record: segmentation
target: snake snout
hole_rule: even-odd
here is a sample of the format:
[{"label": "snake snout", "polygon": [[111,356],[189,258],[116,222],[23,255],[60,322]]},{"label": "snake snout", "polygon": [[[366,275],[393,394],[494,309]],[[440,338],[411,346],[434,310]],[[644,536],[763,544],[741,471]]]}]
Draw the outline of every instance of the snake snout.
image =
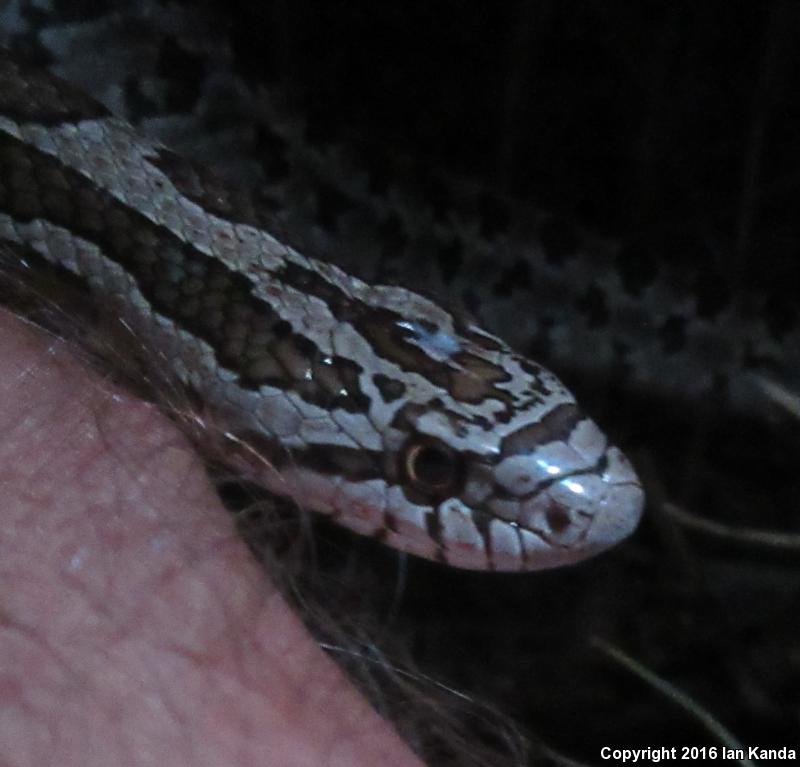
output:
[{"label": "snake snout", "polygon": [[497,492],[487,505],[491,513],[519,530],[522,549],[518,557],[499,557],[501,569],[544,569],[577,562],[614,545],[632,533],[640,520],[644,504],[644,491],[631,464],[619,449],[609,445],[605,436],[589,418],[575,419],[568,432],[545,444],[530,445],[527,452],[521,449],[500,461],[494,472]]}]

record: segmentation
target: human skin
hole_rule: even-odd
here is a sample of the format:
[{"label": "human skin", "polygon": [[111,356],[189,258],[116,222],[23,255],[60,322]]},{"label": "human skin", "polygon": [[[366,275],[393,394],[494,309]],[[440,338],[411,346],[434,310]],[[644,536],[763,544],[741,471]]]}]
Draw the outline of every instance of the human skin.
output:
[{"label": "human skin", "polygon": [[183,436],[156,408],[120,391],[81,364],[66,345],[0,310],[0,725],[0,763],[6,767],[59,767],[251,765],[257,767],[421,767],[389,725],[368,706],[329,658],[315,644],[246,548],[207,480],[201,464]]}]

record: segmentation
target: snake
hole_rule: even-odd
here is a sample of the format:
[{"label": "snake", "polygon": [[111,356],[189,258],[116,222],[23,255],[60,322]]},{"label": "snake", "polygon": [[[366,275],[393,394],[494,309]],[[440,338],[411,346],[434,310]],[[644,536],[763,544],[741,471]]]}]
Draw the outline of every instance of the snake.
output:
[{"label": "snake", "polygon": [[578,562],[619,542],[636,528],[645,503],[642,485],[629,461],[577,404],[575,398],[552,372],[518,353],[472,320],[402,286],[366,283],[328,262],[306,257],[268,230],[268,219],[252,198],[135,130],[90,97],[56,77],[3,53],[0,59],[0,246],[24,269],[41,260],[70,274],[113,318],[145,340],[204,413],[210,414],[227,440],[226,459],[269,492],[404,552],[462,568],[503,571],[537,570]]}]

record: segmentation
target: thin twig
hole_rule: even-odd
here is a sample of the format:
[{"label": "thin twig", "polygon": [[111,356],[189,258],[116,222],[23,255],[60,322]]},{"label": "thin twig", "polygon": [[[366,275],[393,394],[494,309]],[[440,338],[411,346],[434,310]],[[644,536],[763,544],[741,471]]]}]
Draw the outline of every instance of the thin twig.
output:
[{"label": "thin twig", "polygon": [[671,502],[665,501],[662,505],[662,509],[671,517],[683,526],[721,538],[751,544],[793,551],[800,551],[800,534],[785,533],[733,526],[699,517]]},{"label": "thin twig", "polygon": [[[612,660],[633,673],[666,698],[686,711],[693,717],[714,737],[725,747],[746,752],[745,748],[732,733],[719,722],[712,714],[686,694],[616,647],[594,635],[590,641],[591,645],[602,652]],[[754,762],[745,758],[736,760],[746,767],[755,767]]]}]

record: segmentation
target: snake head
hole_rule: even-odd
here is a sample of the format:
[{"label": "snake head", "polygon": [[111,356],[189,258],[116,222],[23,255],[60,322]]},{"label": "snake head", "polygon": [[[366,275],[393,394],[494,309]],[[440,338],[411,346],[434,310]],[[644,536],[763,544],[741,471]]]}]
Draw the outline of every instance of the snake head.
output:
[{"label": "snake head", "polygon": [[413,432],[398,453],[403,493],[384,538],[390,545],[465,568],[511,571],[544,569],[574,563],[607,549],[628,536],[639,522],[644,502],[643,489],[630,463],[619,449],[609,445],[604,433],[572,403],[562,401],[545,415],[532,418],[517,417],[508,431],[496,438],[497,426],[481,443],[472,432],[473,445],[469,450],[454,442],[453,415],[425,413],[418,416]]},{"label": "snake head", "polygon": [[[386,293],[380,296],[381,307],[354,315],[333,333],[333,348],[340,357],[377,359],[377,370],[352,376],[343,389],[360,397],[354,412],[335,415],[338,447],[327,437],[324,451],[306,447],[280,469],[286,485],[299,488],[298,502],[332,515],[338,523],[410,553],[463,568],[520,571],[549,568],[577,562],[612,546],[630,534],[638,524],[644,504],[643,488],[628,460],[580,410],[573,396],[550,371],[514,353],[500,340],[410,293],[391,287],[391,305]],[[360,443],[350,448],[345,438]]]}]

